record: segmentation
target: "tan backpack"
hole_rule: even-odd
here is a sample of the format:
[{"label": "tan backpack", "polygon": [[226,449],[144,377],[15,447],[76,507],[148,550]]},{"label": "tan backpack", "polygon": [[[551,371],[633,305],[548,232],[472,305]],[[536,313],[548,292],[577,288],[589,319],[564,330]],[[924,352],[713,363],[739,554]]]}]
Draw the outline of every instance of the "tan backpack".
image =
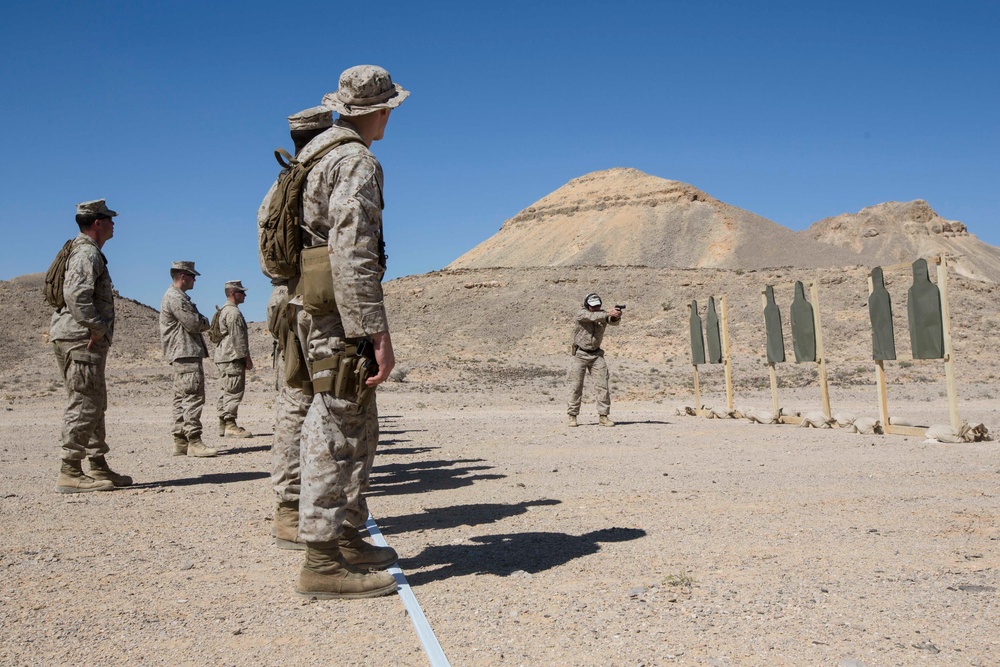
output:
[{"label": "tan backpack", "polygon": [[64,288],[66,269],[76,238],[67,241],[58,252],[51,264],[46,274],[43,295],[46,303],[58,310],[65,307]]},{"label": "tan backpack", "polygon": [[303,162],[298,160],[281,148],[274,150],[275,157],[282,169],[270,199],[266,217],[259,222],[259,247],[265,273],[269,278],[291,279],[300,275],[300,256],[302,248],[301,226],[302,222],[302,198],[305,182],[311,169],[334,148],[349,142],[360,142],[359,138],[347,136],[339,139],[321,149]]},{"label": "tan backpack", "polygon": [[211,320],[209,329],[207,331],[208,338],[214,345],[218,345],[223,339],[225,337],[221,330],[220,316],[221,310],[217,305],[215,312]]}]

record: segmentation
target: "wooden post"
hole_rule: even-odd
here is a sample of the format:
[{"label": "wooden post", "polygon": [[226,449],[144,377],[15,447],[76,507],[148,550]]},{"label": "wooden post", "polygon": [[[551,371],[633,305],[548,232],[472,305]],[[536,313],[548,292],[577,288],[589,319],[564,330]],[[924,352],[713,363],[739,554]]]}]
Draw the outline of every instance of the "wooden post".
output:
[{"label": "wooden post", "polygon": [[700,390],[699,373],[697,365],[693,365],[693,377],[695,397],[695,410],[697,411],[702,409]]},{"label": "wooden post", "polygon": [[937,277],[941,298],[944,347],[944,358],[950,422],[951,427],[957,430],[962,426],[958,411],[957,388],[955,371],[954,354],[952,344],[950,314],[950,306],[948,290],[947,258],[943,255],[938,258]]},{"label": "wooden post", "polygon": [[734,408],[734,404],[731,361],[728,327],[728,320],[726,298],[724,294],[720,297],[722,320],[723,363],[725,364],[725,375],[727,398],[727,407],[731,412]]},{"label": "wooden post", "polygon": [[819,370],[819,380],[821,392],[822,410],[824,414],[828,419],[832,418],[825,354],[825,350],[823,342],[819,300],[817,283],[814,280],[811,284],[811,295],[814,318],[814,322],[816,343],[816,353]]}]

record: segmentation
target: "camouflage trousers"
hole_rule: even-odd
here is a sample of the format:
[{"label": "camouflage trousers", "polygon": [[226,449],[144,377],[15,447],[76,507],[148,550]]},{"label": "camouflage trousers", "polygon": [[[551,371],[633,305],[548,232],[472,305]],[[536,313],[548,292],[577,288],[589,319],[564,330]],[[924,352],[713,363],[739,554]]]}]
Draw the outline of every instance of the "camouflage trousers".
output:
[{"label": "camouflage trousers", "polygon": [[290,387],[283,383],[277,398],[275,421],[272,449],[272,465],[271,482],[279,502],[299,502],[301,482],[300,453],[302,429],[311,400],[301,390]]},{"label": "camouflage trousers", "polygon": [[216,364],[220,375],[221,391],[217,401],[217,410],[219,418],[227,422],[236,423],[239,406],[244,396],[246,381],[246,363],[244,359],[230,361]]},{"label": "camouflage trousers", "polygon": [[609,415],[610,409],[609,370],[602,351],[595,353],[589,353],[579,349],[572,359],[568,375],[568,382],[570,389],[567,411],[569,415],[578,415],[580,411],[585,377],[589,371],[594,378],[597,392],[597,411],[599,415]]},{"label": "camouflage trousers", "polygon": [[299,505],[299,538],[306,542],[322,542],[334,540],[343,532],[344,525],[359,527],[364,525],[369,513],[365,495],[378,441],[378,426],[376,402],[374,396],[363,406],[319,392],[314,396],[302,428],[301,447],[301,491]]},{"label": "camouflage trousers", "polygon": [[[363,406],[327,393],[316,393],[309,406],[301,433],[301,486],[299,504],[299,538],[306,542],[329,542],[340,536],[345,526],[362,527],[370,514],[365,497],[378,442],[379,431],[376,401],[374,396]],[[296,323],[297,335],[306,357],[311,362],[331,356],[344,347],[343,330],[338,314],[311,317],[299,308]]]},{"label": "camouflage trousers", "polygon": [[105,377],[106,360],[110,344],[106,338],[87,350],[87,340],[75,341],[54,341],[53,345],[57,362],[64,380],[68,401],[64,414],[62,433],[62,460],[81,460],[88,456],[93,457],[104,455],[110,450],[106,442],[105,415],[107,407],[107,393]]},{"label": "camouflage trousers", "polygon": [[171,363],[174,373],[173,422],[172,433],[190,439],[201,436],[202,432],[201,416],[205,403],[205,380],[202,359],[191,357],[177,359]]}]

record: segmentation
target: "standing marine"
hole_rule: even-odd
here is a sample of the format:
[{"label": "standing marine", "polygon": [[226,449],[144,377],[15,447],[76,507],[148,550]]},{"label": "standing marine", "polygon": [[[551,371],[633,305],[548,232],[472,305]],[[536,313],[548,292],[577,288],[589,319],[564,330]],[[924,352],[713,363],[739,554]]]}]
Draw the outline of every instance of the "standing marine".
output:
[{"label": "standing marine", "polygon": [[237,424],[238,409],[245,393],[246,373],[254,367],[250,353],[247,323],[239,308],[246,298],[246,290],[240,281],[227,281],[224,288],[227,302],[219,312],[218,323],[220,333],[222,337],[214,352],[214,359],[220,375],[221,391],[217,403],[219,435],[225,437],[247,438],[252,437],[250,432]]},{"label": "standing marine", "polygon": [[312,152],[332,148],[309,173],[303,193],[303,236],[312,247],[304,250],[300,287],[302,306],[295,322],[309,368],[314,395],[301,432],[301,487],[298,537],[306,544],[305,559],[298,578],[297,593],[308,598],[356,598],[381,596],[396,591],[395,578],[384,571],[398,558],[393,548],[370,545],[359,534],[369,515],[365,494],[379,436],[374,388],[388,377],[395,363],[381,284],[386,267],[382,226],[383,171],[369,146],[383,138],[391,112],[409,95],[382,67],[363,65],[346,69],[340,76],[338,90],[323,97],[323,104],[340,115],[333,127],[311,141],[299,157],[305,161]]},{"label": "standing marine", "polygon": [[[63,281],[62,302],[50,320],[50,337],[67,392],[68,401],[63,420],[61,468],[56,487],[60,494],[107,490],[133,484],[131,477],[114,472],[104,459],[109,449],[106,439],[105,415],[107,407],[107,391],[105,375],[107,357],[114,333],[115,319],[114,289],[102,249],[114,234],[116,212],[107,207],[104,199],[78,203],[75,217],[80,232],[70,243]],[[89,458],[89,475],[82,471],[83,458]]]},{"label": "standing marine", "polygon": [[572,348],[573,355],[568,376],[570,391],[567,409],[568,415],[568,426],[576,427],[581,404],[585,376],[589,372],[594,376],[597,392],[597,410],[599,417],[599,424],[603,426],[614,426],[614,422],[609,418],[610,408],[609,373],[601,346],[606,326],[619,324],[622,316],[622,310],[616,306],[610,311],[603,311],[601,298],[594,292],[585,297],[582,309],[576,314]]},{"label": "standing marine", "polygon": [[171,364],[174,372],[173,421],[172,431],[174,440],[173,456],[211,457],[217,455],[217,450],[206,446],[202,440],[201,414],[205,403],[205,381],[203,361],[208,355],[207,347],[202,334],[210,328],[210,322],[199,311],[186,292],[193,288],[198,274],[193,261],[174,261],[170,270],[172,283],[162,298],[159,322],[162,347],[165,359]]},{"label": "standing marine", "polygon": [[[273,274],[261,255],[260,262],[262,271],[271,279],[272,291],[266,308],[268,329],[275,341],[274,361],[277,391],[272,456],[271,484],[277,498],[277,505],[273,514],[272,535],[279,549],[304,550],[306,545],[298,537],[300,489],[301,485],[300,462],[301,430],[312,398],[312,392],[308,388],[308,373],[299,364],[302,359],[301,347],[296,337],[296,329],[288,314],[294,312],[294,306],[289,306],[289,280]],[[332,110],[319,105],[288,116],[290,134],[296,157],[316,138],[332,126]],[[267,219],[271,199],[277,185],[276,180],[266,195],[258,211],[258,225]],[[307,381],[304,389],[303,380]]]}]

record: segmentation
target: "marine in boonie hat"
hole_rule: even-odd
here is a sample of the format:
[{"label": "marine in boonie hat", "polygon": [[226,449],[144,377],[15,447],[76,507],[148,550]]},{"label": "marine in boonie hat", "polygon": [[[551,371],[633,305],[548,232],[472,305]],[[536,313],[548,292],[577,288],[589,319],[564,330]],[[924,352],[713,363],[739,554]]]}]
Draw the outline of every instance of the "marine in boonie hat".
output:
[{"label": "marine in boonie hat", "polygon": [[174,261],[171,267],[171,271],[175,270],[184,272],[194,276],[200,276],[201,274],[195,270],[195,261]]},{"label": "marine in boonie hat", "polygon": [[241,280],[232,280],[226,282],[224,287],[227,292],[232,291],[237,291],[245,293],[248,291],[242,284]]},{"label": "marine in boonie hat", "polygon": [[305,130],[323,130],[332,127],[332,110],[324,106],[316,106],[301,111],[288,117],[289,127],[290,131]]},{"label": "marine in boonie hat", "polygon": [[76,205],[76,211],[77,215],[88,216],[94,216],[98,219],[105,218],[111,218],[117,216],[117,212],[109,209],[106,205],[106,199],[100,199],[80,203]]},{"label": "marine in boonie hat", "polygon": [[397,84],[393,83],[389,72],[383,68],[372,65],[359,65],[345,70],[340,77],[338,90],[325,95],[322,100],[323,106],[338,112],[341,116],[361,116],[382,109],[392,109],[400,105],[410,93]]}]

